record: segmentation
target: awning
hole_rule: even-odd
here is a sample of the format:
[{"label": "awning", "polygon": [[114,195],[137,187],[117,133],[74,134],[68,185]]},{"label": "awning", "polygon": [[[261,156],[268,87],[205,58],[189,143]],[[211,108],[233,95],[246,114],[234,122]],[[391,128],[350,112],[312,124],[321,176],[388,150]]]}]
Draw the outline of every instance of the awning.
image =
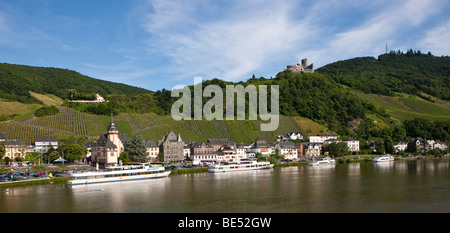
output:
[{"label": "awning", "polygon": [[61,157],[59,157],[59,158],[53,161],[54,162],[64,162],[68,160],[66,160]]}]

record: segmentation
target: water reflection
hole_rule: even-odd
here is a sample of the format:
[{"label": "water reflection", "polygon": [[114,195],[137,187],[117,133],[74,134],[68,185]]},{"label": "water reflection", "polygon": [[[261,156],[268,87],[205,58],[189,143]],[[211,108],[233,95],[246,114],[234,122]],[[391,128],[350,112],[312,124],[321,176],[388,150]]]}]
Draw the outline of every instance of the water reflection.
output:
[{"label": "water reflection", "polygon": [[225,173],[203,173],[172,176],[160,179],[112,183],[71,186],[67,185],[18,187],[16,188],[0,189],[0,212],[103,212],[108,213],[127,212],[292,212],[447,212],[450,208],[450,197],[448,193],[450,182],[449,160],[431,161],[397,161],[385,164],[363,163],[339,164],[329,167],[289,167],[267,170]]}]

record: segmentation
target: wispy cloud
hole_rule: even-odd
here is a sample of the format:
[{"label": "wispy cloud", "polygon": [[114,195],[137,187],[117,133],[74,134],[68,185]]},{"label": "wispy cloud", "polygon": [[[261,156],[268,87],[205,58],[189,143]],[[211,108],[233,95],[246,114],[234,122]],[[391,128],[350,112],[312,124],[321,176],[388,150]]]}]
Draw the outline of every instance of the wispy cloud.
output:
[{"label": "wispy cloud", "polygon": [[[319,67],[334,61],[361,56],[375,56],[384,52],[386,43],[390,48],[403,49],[404,42],[410,40],[405,35],[411,34],[417,37],[416,33],[409,33],[415,31],[434,14],[444,2],[440,1],[423,1],[419,0],[374,2],[370,1],[338,1],[315,1],[311,3],[295,1],[228,1],[226,5],[219,8],[210,1],[167,1],[155,0],[150,2],[153,11],[145,13],[144,28],[151,36],[147,42],[148,53],[164,55],[171,63],[170,72],[180,80],[200,75],[207,79],[216,77],[234,81],[246,79],[256,72],[265,72],[275,74],[283,69],[284,65],[296,63],[302,58],[307,57]],[[333,21],[342,21],[342,26]]]},{"label": "wispy cloud", "polygon": [[428,19],[439,9],[439,5],[437,1],[428,1],[412,0],[410,1],[399,1],[387,6],[379,6],[378,13],[369,18],[357,25],[347,30],[330,35],[324,35],[321,44],[321,48],[312,49],[306,52],[312,59],[318,61],[323,65],[335,61],[361,56],[372,56],[384,53],[386,45],[399,49],[409,49],[404,47],[412,37],[417,38],[417,33],[413,33],[422,23]]},{"label": "wispy cloud", "polygon": [[[226,7],[219,9],[209,5],[208,1],[200,1],[193,5],[186,6],[186,1],[173,2],[161,1],[151,1],[155,11],[147,15],[146,29],[152,36],[149,42],[149,51],[167,56],[172,62],[172,69],[180,74],[179,78],[202,76],[206,78],[216,77],[228,80],[237,80],[248,78],[250,74],[270,63],[274,63],[279,59],[295,53],[291,49],[296,47],[312,33],[313,29],[308,27],[308,20],[293,20],[294,10],[287,2],[276,2],[244,1],[232,2]],[[206,9],[210,10],[209,14],[215,14],[216,17],[209,17],[199,12]]]},{"label": "wispy cloud", "polygon": [[[169,89],[178,84],[191,84],[194,77],[200,76],[205,79],[218,78],[234,81],[246,80],[253,75],[268,77],[274,76],[287,65],[298,63],[304,57],[319,67],[335,61],[361,56],[376,56],[384,52],[387,43],[389,50],[419,49],[425,52],[429,50],[434,54],[449,54],[450,19],[447,13],[450,7],[446,0],[382,0],[378,1],[362,0],[311,0],[207,0],[150,0],[120,1],[106,5],[100,0],[84,3],[72,2],[68,5],[56,0],[36,1],[4,0],[0,9],[0,49],[2,61],[34,65],[52,66],[72,69],[92,77],[143,87],[152,90]],[[81,10],[87,5],[95,7],[85,10]]]},{"label": "wispy cloud", "polygon": [[450,20],[445,22],[444,22],[433,28],[427,31],[423,39],[418,43],[420,47],[425,48],[427,48],[427,51],[431,51],[434,55],[450,55]]}]

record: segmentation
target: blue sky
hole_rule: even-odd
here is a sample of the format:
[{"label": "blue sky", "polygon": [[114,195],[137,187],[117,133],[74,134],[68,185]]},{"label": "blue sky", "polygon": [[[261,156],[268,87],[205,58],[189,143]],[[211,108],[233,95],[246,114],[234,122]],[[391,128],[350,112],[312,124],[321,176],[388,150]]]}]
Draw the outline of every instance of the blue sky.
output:
[{"label": "blue sky", "polygon": [[254,74],[258,77],[273,77],[287,65],[299,63],[304,57],[317,68],[335,61],[364,56],[377,56],[384,53],[387,45],[389,50],[406,50],[410,48],[424,52],[430,51],[435,55],[450,55],[450,3],[446,0],[384,0],[376,1],[354,0],[318,0],[314,1],[288,0],[275,1],[239,0],[188,0],[180,1],[158,0],[76,0],[0,0],[0,62],[71,69],[90,77],[142,87],[149,90],[171,89],[176,85],[188,85],[193,83],[194,77],[206,79],[218,78],[231,81],[247,80]]}]

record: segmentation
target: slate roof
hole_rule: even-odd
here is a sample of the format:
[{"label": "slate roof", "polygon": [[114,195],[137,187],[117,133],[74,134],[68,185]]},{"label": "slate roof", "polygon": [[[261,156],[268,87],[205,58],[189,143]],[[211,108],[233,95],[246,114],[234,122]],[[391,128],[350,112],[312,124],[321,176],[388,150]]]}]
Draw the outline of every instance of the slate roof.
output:
[{"label": "slate roof", "polygon": [[35,139],[36,142],[57,142],[57,137],[49,136],[37,136]]},{"label": "slate roof", "polygon": [[107,130],[108,131],[118,131],[118,130],[114,122],[111,122],[108,127]]},{"label": "slate roof", "polygon": [[115,149],[118,147],[115,144],[108,139],[106,138],[100,138],[95,144],[95,146],[99,146],[106,147],[108,149]]}]

